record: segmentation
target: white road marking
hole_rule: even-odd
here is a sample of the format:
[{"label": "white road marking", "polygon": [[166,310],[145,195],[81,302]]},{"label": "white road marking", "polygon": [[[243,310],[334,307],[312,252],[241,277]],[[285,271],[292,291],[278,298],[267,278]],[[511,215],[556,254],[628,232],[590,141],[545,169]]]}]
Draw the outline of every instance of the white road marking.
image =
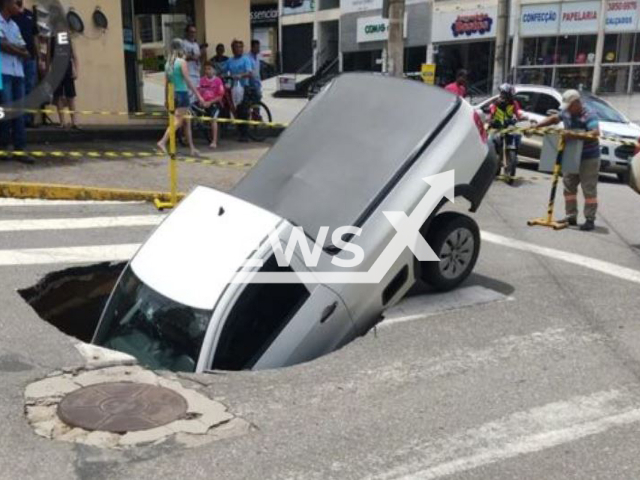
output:
[{"label": "white road marking", "polygon": [[89,229],[123,227],[150,226],[154,226],[160,223],[165,217],[161,215],[140,215],[136,216],[118,216],[104,217],[82,218],[37,219],[4,220],[0,221],[0,232],[40,231],[47,230],[60,230]]},{"label": "white road marking", "polygon": [[614,389],[552,403],[526,411],[516,413],[451,436],[403,450],[404,455],[416,455],[419,459],[372,478],[379,479],[435,479],[471,470],[486,465],[566,444],[590,436],[605,432],[609,429],[640,422],[640,396],[630,389]]},{"label": "white road marking", "polygon": [[494,290],[480,286],[471,286],[444,293],[433,293],[406,298],[383,313],[384,319],[378,326],[381,328],[400,323],[421,319],[445,312],[509,299],[510,298]]},{"label": "white road marking", "polygon": [[481,233],[483,241],[523,251],[529,252],[570,263],[631,282],[640,283],[640,271],[635,270],[612,263],[573,253],[537,245],[488,232],[482,231]]},{"label": "white road marking", "polygon": [[135,201],[131,202],[127,201],[102,201],[80,200],[56,200],[34,199],[24,199],[4,198],[0,198],[0,207],[43,206],[66,206],[89,205],[137,205],[146,203],[141,201]]},{"label": "white road marking", "polygon": [[112,261],[122,261],[129,260],[136,252],[139,247],[139,244],[123,244],[121,245],[90,246],[53,248],[24,249],[14,250],[0,250],[0,266],[35,265],[69,263],[86,263]]}]

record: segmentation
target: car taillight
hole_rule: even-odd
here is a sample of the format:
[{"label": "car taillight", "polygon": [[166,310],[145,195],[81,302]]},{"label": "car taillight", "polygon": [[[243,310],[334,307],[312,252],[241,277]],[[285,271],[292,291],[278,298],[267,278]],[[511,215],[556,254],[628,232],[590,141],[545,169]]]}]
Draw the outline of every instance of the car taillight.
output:
[{"label": "car taillight", "polygon": [[487,143],[488,139],[488,135],[485,129],[484,124],[480,116],[477,111],[474,111],[473,115],[474,121],[475,123],[483,143]]}]

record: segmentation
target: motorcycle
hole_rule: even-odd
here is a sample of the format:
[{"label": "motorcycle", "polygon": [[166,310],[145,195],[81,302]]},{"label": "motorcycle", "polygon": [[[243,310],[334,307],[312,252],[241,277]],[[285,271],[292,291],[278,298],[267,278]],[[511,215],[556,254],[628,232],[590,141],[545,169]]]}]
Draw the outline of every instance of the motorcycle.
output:
[{"label": "motorcycle", "polygon": [[494,122],[491,126],[499,131],[492,135],[492,139],[499,157],[502,161],[498,168],[497,175],[500,175],[501,165],[504,169],[504,174],[507,184],[512,185],[514,181],[518,163],[518,151],[521,139],[521,135],[517,133],[509,133],[500,131],[506,128],[511,127],[516,125],[516,119],[510,119],[501,124]]}]

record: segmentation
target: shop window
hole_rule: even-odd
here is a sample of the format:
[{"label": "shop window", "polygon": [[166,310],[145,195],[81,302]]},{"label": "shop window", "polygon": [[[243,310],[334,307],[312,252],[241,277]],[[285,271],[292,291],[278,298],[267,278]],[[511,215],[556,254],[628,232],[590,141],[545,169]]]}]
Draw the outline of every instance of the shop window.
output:
[{"label": "shop window", "polygon": [[603,63],[616,63],[631,62],[633,59],[633,54],[634,42],[636,35],[631,33],[626,33],[624,34],[609,34],[605,36],[604,46],[602,60]]},{"label": "shop window", "polygon": [[583,36],[578,36],[577,39],[576,55],[574,63],[579,64],[595,64],[595,55],[597,39],[597,35],[585,35]]},{"label": "shop window", "polygon": [[537,64],[537,38],[526,38],[522,40],[522,54],[520,64],[524,66],[533,65]]},{"label": "shop window", "polygon": [[630,70],[629,66],[616,67],[608,66],[604,66],[602,69],[599,90],[603,93],[626,93],[628,89],[628,86]]},{"label": "shop window", "polygon": [[552,77],[553,73],[552,68],[518,68],[517,83],[524,84],[552,86]]},{"label": "shop window", "polygon": [[556,70],[554,87],[561,89],[589,89],[592,83],[593,71],[593,67],[565,67],[563,68],[557,68]]},{"label": "shop window", "polygon": [[637,65],[633,67],[632,89],[634,93],[636,93],[640,92],[640,65]]},{"label": "shop window", "polygon": [[557,53],[558,57],[557,59],[557,63],[562,64],[574,64],[576,56],[577,36],[561,36],[558,40]]},{"label": "shop window", "polygon": [[538,38],[529,38],[523,39],[523,49],[521,65],[549,65],[557,63],[557,37],[542,37]]},{"label": "shop window", "polygon": [[[225,321],[216,350],[213,369],[230,370],[251,369],[286,326],[310,295],[304,284],[252,284],[247,285]],[[274,255],[265,264],[260,272],[293,272],[291,268],[278,266]]]},{"label": "shop window", "polygon": [[635,44],[632,56],[633,60],[633,62],[640,62],[640,35],[636,33],[635,38]]},{"label": "shop window", "polygon": [[404,55],[404,60],[405,64],[404,68],[404,72],[408,73],[419,72],[421,71],[421,65],[426,62],[426,46],[424,47],[413,47],[405,48]]}]

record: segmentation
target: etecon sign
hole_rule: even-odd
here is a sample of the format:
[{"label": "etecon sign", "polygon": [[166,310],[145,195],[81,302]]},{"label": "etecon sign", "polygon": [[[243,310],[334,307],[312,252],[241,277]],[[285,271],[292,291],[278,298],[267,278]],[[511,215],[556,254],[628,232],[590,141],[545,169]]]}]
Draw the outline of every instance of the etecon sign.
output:
[{"label": "etecon sign", "polygon": [[523,36],[535,36],[547,34],[557,34],[559,29],[560,15],[560,4],[543,4],[541,5],[523,5],[522,10],[520,26],[520,34]]},{"label": "etecon sign", "polygon": [[454,9],[456,10],[436,10],[433,15],[432,34],[433,42],[442,42],[472,39],[489,39],[495,37],[495,21],[497,14],[497,7],[487,7],[487,8],[468,10]]},{"label": "etecon sign", "polygon": [[636,30],[638,23],[638,2],[634,0],[630,1],[610,0],[608,3],[608,7],[605,26],[605,30],[608,32],[617,32],[632,31]]},{"label": "etecon sign", "polygon": [[[385,19],[380,16],[373,16],[371,17],[357,18],[357,42],[360,43],[376,41],[387,41],[389,34],[389,20]],[[405,13],[404,32],[405,39],[407,35],[407,16]]]},{"label": "etecon sign", "polygon": [[560,34],[572,34],[597,32],[598,28],[598,21],[600,6],[600,1],[596,1],[578,2],[571,2],[563,3],[562,7],[560,25]]}]

